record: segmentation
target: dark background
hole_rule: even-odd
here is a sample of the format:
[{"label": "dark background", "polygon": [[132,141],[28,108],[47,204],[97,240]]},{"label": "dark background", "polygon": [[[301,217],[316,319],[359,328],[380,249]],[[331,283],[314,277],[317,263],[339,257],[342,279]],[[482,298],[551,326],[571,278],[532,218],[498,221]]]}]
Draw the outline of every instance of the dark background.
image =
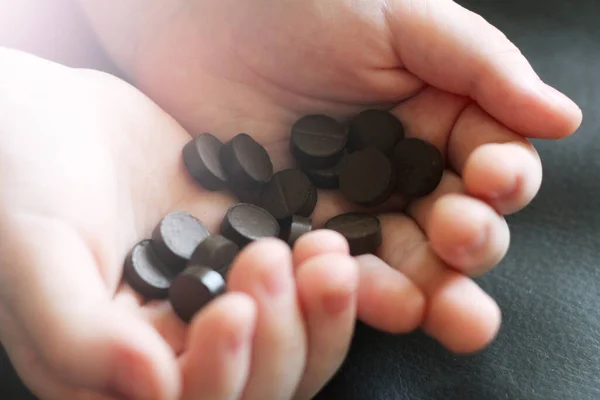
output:
[{"label": "dark background", "polygon": [[[384,335],[359,324],[349,357],[340,372],[317,398],[325,400],[600,400],[600,273],[597,265],[600,258],[600,142],[597,138],[600,134],[600,10],[600,0],[461,0],[460,4],[479,13],[503,31],[524,53],[544,80],[572,97],[583,108],[584,122],[575,136],[558,142],[534,142],[543,160],[545,178],[540,194],[530,207],[508,219],[512,234],[512,246],[507,257],[497,269],[478,282],[499,302],[503,312],[503,326],[495,343],[488,349],[474,356],[454,356],[420,333],[404,336]],[[5,356],[0,352],[0,400],[33,400],[23,388]]]}]

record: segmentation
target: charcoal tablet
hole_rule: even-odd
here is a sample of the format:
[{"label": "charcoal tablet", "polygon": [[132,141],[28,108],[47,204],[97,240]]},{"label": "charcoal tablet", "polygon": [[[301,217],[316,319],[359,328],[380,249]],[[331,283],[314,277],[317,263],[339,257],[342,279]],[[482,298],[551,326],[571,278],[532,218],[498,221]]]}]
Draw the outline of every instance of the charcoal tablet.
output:
[{"label": "charcoal tablet", "polygon": [[290,245],[290,247],[293,247],[296,241],[303,235],[312,231],[312,222],[311,218],[297,215],[295,215],[280,221],[280,228],[281,228],[279,237]]},{"label": "charcoal tablet", "polygon": [[300,119],[294,123],[291,130],[290,149],[291,153],[298,163],[304,168],[325,168],[334,166],[341,158],[346,147],[348,135],[346,127],[334,119],[330,117],[322,115],[308,115]]},{"label": "charcoal tablet", "polygon": [[341,164],[346,156],[345,152],[343,156],[338,162],[335,166],[326,168],[318,169],[310,168],[302,170],[316,187],[322,189],[335,189],[339,188],[339,180],[340,170]]},{"label": "charcoal tablet", "polygon": [[318,200],[318,192],[317,188],[313,185],[311,184],[310,186],[309,197],[307,202],[304,207],[300,210],[298,211],[298,215],[303,216],[308,216],[312,215],[316,207]]},{"label": "charcoal tablet", "polygon": [[382,243],[382,235],[380,221],[376,216],[370,214],[355,212],[337,215],[325,223],[325,229],[329,229],[337,232],[343,235],[348,242],[350,249],[350,253],[354,256],[363,254],[374,253]]},{"label": "charcoal tablet", "polygon": [[392,157],[398,177],[397,192],[404,195],[419,197],[425,196],[433,192],[437,187],[441,181],[444,170],[444,161],[441,152],[433,145],[423,140],[415,138],[409,138],[398,143],[395,148]]},{"label": "charcoal tablet", "polygon": [[390,198],[397,186],[397,177],[395,169],[392,163],[384,153],[374,148],[370,148],[352,153],[345,157],[340,168],[340,190],[347,199],[364,206],[375,206],[383,203]]},{"label": "charcoal tablet", "polygon": [[187,266],[202,266],[210,268],[225,275],[228,268],[240,250],[238,245],[221,235],[214,235],[208,237],[201,242],[194,251]]},{"label": "charcoal tablet", "polygon": [[362,150],[370,147],[374,147],[389,156],[393,150],[398,141],[404,139],[405,133],[402,123],[392,114],[388,111],[371,109],[363,111],[350,121],[348,131],[349,131],[348,148],[351,152]]},{"label": "charcoal tablet", "polygon": [[277,220],[267,211],[262,208],[252,204],[240,203],[230,207],[222,221],[221,226],[221,235],[227,238],[242,248],[251,242],[262,238],[279,236],[280,228]]},{"label": "charcoal tablet", "polygon": [[210,235],[208,229],[197,219],[188,213],[179,211],[169,213],[159,222],[153,231],[152,236],[152,245],[157,255],[171,274],[175,275],[181,272],[185,267],[187,262],[196,248],[204,239]]},{"label": "charcoal tablet", "polygon": [[257,205],[261,205],[261,196],[264,185],[261,184],[251,188],[248,187],[236,186],[230,188],[232,193],[238,198],[239,202],[244,203],[248,203]]},{"label": "charcoal tablet", "polygon": [[266,183],[271,177],[273,173],[273,166],[270,158],[265,148],[256,141],[249,135],[243,133],[237,135],[228,142],[221,148],[219,157],[221,164],[227,175],[230,186],[234,187],[238,185],[243,187],[250,188]]},{"label": "charcoal tablet", "polygon": [[184,164],[187,170],[197,183],[208,190],[214,191],[223,189],[226,186],[227,178],[220,161],[220,151],[223,145],[221,141],[211,134],[205,133],[199,135],[185,145],[182,152]]},{"label": "charcoal tablet", "polygon": [[123,273],[125,281],[137,292],[143,296],[146,300],[159,299],[167,298],[170,285],[170,279],[165,273],[160,261],[153,251],[150,240],[143,240],[135,245],[128,254],[125,260]]},{"label": "charcoal tablet", "polygon": [[261,206],[279,220],[287,218],[293,215],[310,216],[316,206],[317,200],[317,190],[307,176],[300,169],[287,169],[276,173],[268,183],[264,186],[261,196]]},{"label": "charcoal tablet", "polygon": [[173,280],[168,295],[170,303],[176,315],[182,320],[187,323],[205,306],[217,297],[225,292],[226,288],[226,284],[224,278],[217,272],[209,268],[197,266],[192,266],[187,268]]}]

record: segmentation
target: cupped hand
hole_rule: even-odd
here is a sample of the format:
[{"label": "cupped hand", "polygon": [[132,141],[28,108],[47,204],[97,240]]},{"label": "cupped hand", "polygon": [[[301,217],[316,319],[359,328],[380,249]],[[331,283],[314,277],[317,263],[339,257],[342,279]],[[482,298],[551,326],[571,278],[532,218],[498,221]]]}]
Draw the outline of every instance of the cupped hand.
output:
[{"label": "cupped hand", "polygon": [[[454,352],[473,352],[485,346],[496,336],[501,318],[497,304],[470,279],[489,270],[501,260],[509,247],[509,230],[502,216],[520,210],[534,198],[542,181],[541,161],[528,138],[557,139],[573,133],[581,122],[581,112],[573,102],[540,80],[522,54],[504,35],[479,16],[448,0],[284,0],[182,0],[149,4],[141,0],[126,1],[119,12],[100,1],[80,0],[108,52],[134,83],[172,115],[191,133],[212,132],[225,140],[240,132],[248,132],[268,147],[278,169],[292,163],[287,148],[290,125],[303,114],[324,113],[345,120],[365,108],[378,107],[389,109],[404,123],[408,136],[424,138],[439,147],[448,165],[441,184],[433,194],[411,204],[403,214],[381,210],[385,240],[377,256],[361,256],[358,313],[363,321],[388,332],[407,332],[419,326]],[[354,208],[337,194],[321,192],[315,222]]]},{"label": "cupped hand", "polygon": [[175,316],[166,300],[145,303],[128,285],[120,283],[125,255],[137,241],[149,237],[153,228],[164,215],[174,210],[187,211],[201,219],[214,234],[232,198],[229,194],[204,192],[187,176],[180,152],[191,136],[144,95],[118,79],[96,72],[70,69],[16,52],[0,50],[3,72],[0,78],[0,177],[2,184],[0,203],[0,338],[23,381],[43,400],[159,399],[163,400],[308,399],[334,374],[347,352],[356,316],[358,269],[342,236],[329,231],[313,232],[299,240],[293,252],[277,238],[256,242],[239,254],[228,277],[229,292],[212,303],[186,325]]}]

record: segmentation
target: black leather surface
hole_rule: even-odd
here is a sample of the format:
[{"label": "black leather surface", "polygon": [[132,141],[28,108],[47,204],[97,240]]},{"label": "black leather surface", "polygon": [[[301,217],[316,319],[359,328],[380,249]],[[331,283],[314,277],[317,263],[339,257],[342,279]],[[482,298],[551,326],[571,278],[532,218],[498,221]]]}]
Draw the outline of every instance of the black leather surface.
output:
[{"label": "black leather surface", "polygon": [[[487,350],[475,356],[459,357],[450,354],[423,335],[388,336],[359,325],[350,355],[342,370],[317,398],[325,400],[600,400],[600,158],[600,0],[464,0],[459,2],[481,14],[501,29],[521,48],[544,80],[556,86],[577,101],[584,111],[584,123],[576,135],[561,142],[535,142],[544,163],[545,180],[539,196],[528,209],[509,218],[512,234],[512,247],[505,261],[491,274],[480,280],[481,285],[500,303],[504,318],[503,327],[496,342]],[[0,356],[0,400],[30,399],[13,374],[7,361]]]}]

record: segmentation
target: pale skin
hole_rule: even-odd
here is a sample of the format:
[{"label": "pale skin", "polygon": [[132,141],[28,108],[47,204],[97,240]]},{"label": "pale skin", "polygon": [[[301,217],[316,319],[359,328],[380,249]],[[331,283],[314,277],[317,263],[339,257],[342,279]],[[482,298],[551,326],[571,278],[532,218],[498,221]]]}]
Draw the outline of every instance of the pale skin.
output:
[{"label": "pale skin", "polygon": [[[496,336],[501,320],[499,306],[470,279],[494,268],[508,250],[509,230],[502,216],[524,208],[538,192],[542,176],[540,160],[527,138],[558,139],[573,133],[582,121],[577,105],[540,81],[522,55],[502,34],[479,17],[446,0],[277,1],[273,0],[125,0],[119,1],[79,0],[88,20],[70,21],[84,32],[89,24],[109,57],[84,57],[93,45],[92,35],[73,34],[74,28],[46,21],[54,35],[39,35],[39,42],[20,47],[42,49],[55,61],[113,71],[111,61],[137,89],[107,74],[69,68],[19,52],[0,50],[0,161],[1,165],[0,338],[25,383],[43,399],[308,399],[328,381],[344,359],[356,317],[383,331],[402,334],[420,328],[453,352],[469,353],[486,347]],[[202,190],[186,175],[180,157],[181,148],[195,133],[212,132],[223,140],[247,131],[268,148],[277,170],[291,164],[286,144],[289,124],[305,113],[320,112],[344,119],[367,107],[389,108],[405,124],[408,136],[428,139],[444,153],[449,168],[435,193],[410,205],[404,213],[393,213],[394,205],[379,209],[385,241],[377,255],[350,258],[346,243],[334,232],[320,231],[305,236],[291,252],[279,240],[258,241],[239,256],[228,281],[230,292],[210,305],[188,327],[177,320],[165,302],[145,303],[120,280],[125,253],[169,211],[184,210],[195,214],[214,232],[233,197]],[[335,193],[322,192],[314,218],[317,225],[334,215],[354,208]],[[58,36],[61,40],[49,51],[48,41]],[[12,46],[15,33],[1,43]]]}]

